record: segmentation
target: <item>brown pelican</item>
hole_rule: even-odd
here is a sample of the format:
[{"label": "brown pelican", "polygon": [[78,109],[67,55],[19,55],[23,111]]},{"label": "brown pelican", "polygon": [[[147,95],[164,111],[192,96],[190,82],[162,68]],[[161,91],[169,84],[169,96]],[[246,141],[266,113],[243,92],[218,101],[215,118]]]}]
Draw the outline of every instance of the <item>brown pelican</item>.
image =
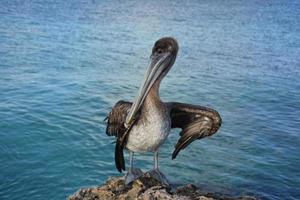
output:
[{"label": "brown pelican", "polygon": [[121,173],[125,168],[125,163],[123,153],[123,149],[129,150],[129,161],[130,165],[127,173],[125,176],[125,183],[127,184],[138,178],[143,172],[137,168],[133,168],[133,158],[134,152],[154,152],[154,169],[150,171],[150,175],[162,182],[164,184],[168,185],[168,181],[158,168],[158,154],[159,148],[163,143],[167,137],[171,128],[181,128],[180,137],[176,145],[171,159],[175,159],[178,153],[196,139],[200,139],[215,133],[221,125],[221,118],[217,111],[206,107],[173,102],[163,103],[159,96],[159,88],[161,81],[171,68],[175,61],[178,50],[178,45],[176,39],[169,37],[164,37],[155,42],[150,59],[150,62],[144,79],[136,97],[133,103],[122,101],[116,103],[107,117],[107,125],[106,132],[108,136],[116,135],[115,160],[116,167]]}]

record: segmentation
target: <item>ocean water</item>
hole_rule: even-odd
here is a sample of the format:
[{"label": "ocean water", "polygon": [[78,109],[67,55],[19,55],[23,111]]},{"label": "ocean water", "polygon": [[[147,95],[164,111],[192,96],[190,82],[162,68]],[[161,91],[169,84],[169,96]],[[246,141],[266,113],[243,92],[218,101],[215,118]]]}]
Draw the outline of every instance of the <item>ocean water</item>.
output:
[{"label": "ocean water", "polygon": [[[176,63],[161,85],[161,98],[165,101],[176,101],[212,107],[220,112],[224,122],[218,133],[209,138],[197,141],[180,153],[176,160],[171,161],[171,154],[178,137],[179,130],[173,130],[161,149],[160,162],[161,169],[174,184],[193,183],[211,191],[240,195],[245,194],[255,195],[263,199],[300,199],[300,18],[300,2],[296,0],[237,1],[207,1],[112,1],[88,0],[82,1],[0,0],[0,199],[64,199],[79,188],[99,185],[109,177],[120,175],[114,167],[114,139],[106,136],[104,118],[115,102],[121,99],[132,100],[135,96],[149,60],[152,44],[162,36],[173,36],[178,40],[180,48]],[[141,154],[136,156],[135,165],[146,171],[152,168],[152,154]]]}]

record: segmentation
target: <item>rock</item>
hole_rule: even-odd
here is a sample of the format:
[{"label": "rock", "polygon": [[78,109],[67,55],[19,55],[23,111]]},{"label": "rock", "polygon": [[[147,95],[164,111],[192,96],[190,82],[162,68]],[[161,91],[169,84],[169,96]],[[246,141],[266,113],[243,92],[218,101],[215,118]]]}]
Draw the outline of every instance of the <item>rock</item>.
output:
[{"label": "rock", "polygon": [[222,196],[202,191],[194,185],[190,184],[183,186],[179,187],[172,191],[171,188],[164,186],[159,182],[148,174],[144,174],[144,175],[129,185],[125,187],[123,177],[109,178],[106,183],[98,187],[85,189],[80,189],[75,193],[67,198],[69,200],[257,200],[257,198],[248,196],[240,197],[234,198],[236,197]]}]

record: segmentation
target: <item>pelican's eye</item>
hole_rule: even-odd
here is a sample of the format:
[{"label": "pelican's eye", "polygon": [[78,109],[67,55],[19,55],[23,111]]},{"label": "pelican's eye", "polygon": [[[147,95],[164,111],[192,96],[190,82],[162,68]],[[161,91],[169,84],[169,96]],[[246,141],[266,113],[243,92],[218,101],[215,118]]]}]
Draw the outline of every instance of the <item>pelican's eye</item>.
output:
[{"label": "pelican's eye", "polygon": [[159,54],[163,53],[163,51],[160,47],[157,51],[158,55]]}]

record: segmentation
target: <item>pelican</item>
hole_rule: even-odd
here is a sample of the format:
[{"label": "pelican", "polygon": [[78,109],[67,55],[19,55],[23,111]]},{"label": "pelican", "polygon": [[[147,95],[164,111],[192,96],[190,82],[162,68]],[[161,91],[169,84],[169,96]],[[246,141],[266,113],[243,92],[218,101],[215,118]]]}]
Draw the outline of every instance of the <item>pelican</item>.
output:
[{"label": "pelican", "polygon": [[124,148],[129,151],[129,167],[125,177],[125,184],[128,184],[142,175],[144,173],[139,169],[133,167],[133,157],[135,152],[153,152],[154,160],[154,165],[153,170],[149,171],[150,175],[165,185],[169,185],[168,180],[159,169],[158,164],[158,156],[159,148],[164,142],[168,136],[171,128],[181,128],[180,136],[178,141],[172,154],[172,159],[175,159],[179,152],[194,141],[216,133],[221,125],[222,120],[218,112],[210,108],[199,106],[175,102],[162,102],[159,96],[159,90],[160,84],[175,62],[178,50],[178,43],[173,37],[164,37],[155,42],[150,58],[150,63],[148,67],[143,81],[140,87],[137,95],[133,103],[121,100],[116,103],[106,118],[107,124],[106,133],[107,135],[116,137],[115,156],[115,163],[116,167],[119,172],[125,171],[125,162],[123,152]]}]

